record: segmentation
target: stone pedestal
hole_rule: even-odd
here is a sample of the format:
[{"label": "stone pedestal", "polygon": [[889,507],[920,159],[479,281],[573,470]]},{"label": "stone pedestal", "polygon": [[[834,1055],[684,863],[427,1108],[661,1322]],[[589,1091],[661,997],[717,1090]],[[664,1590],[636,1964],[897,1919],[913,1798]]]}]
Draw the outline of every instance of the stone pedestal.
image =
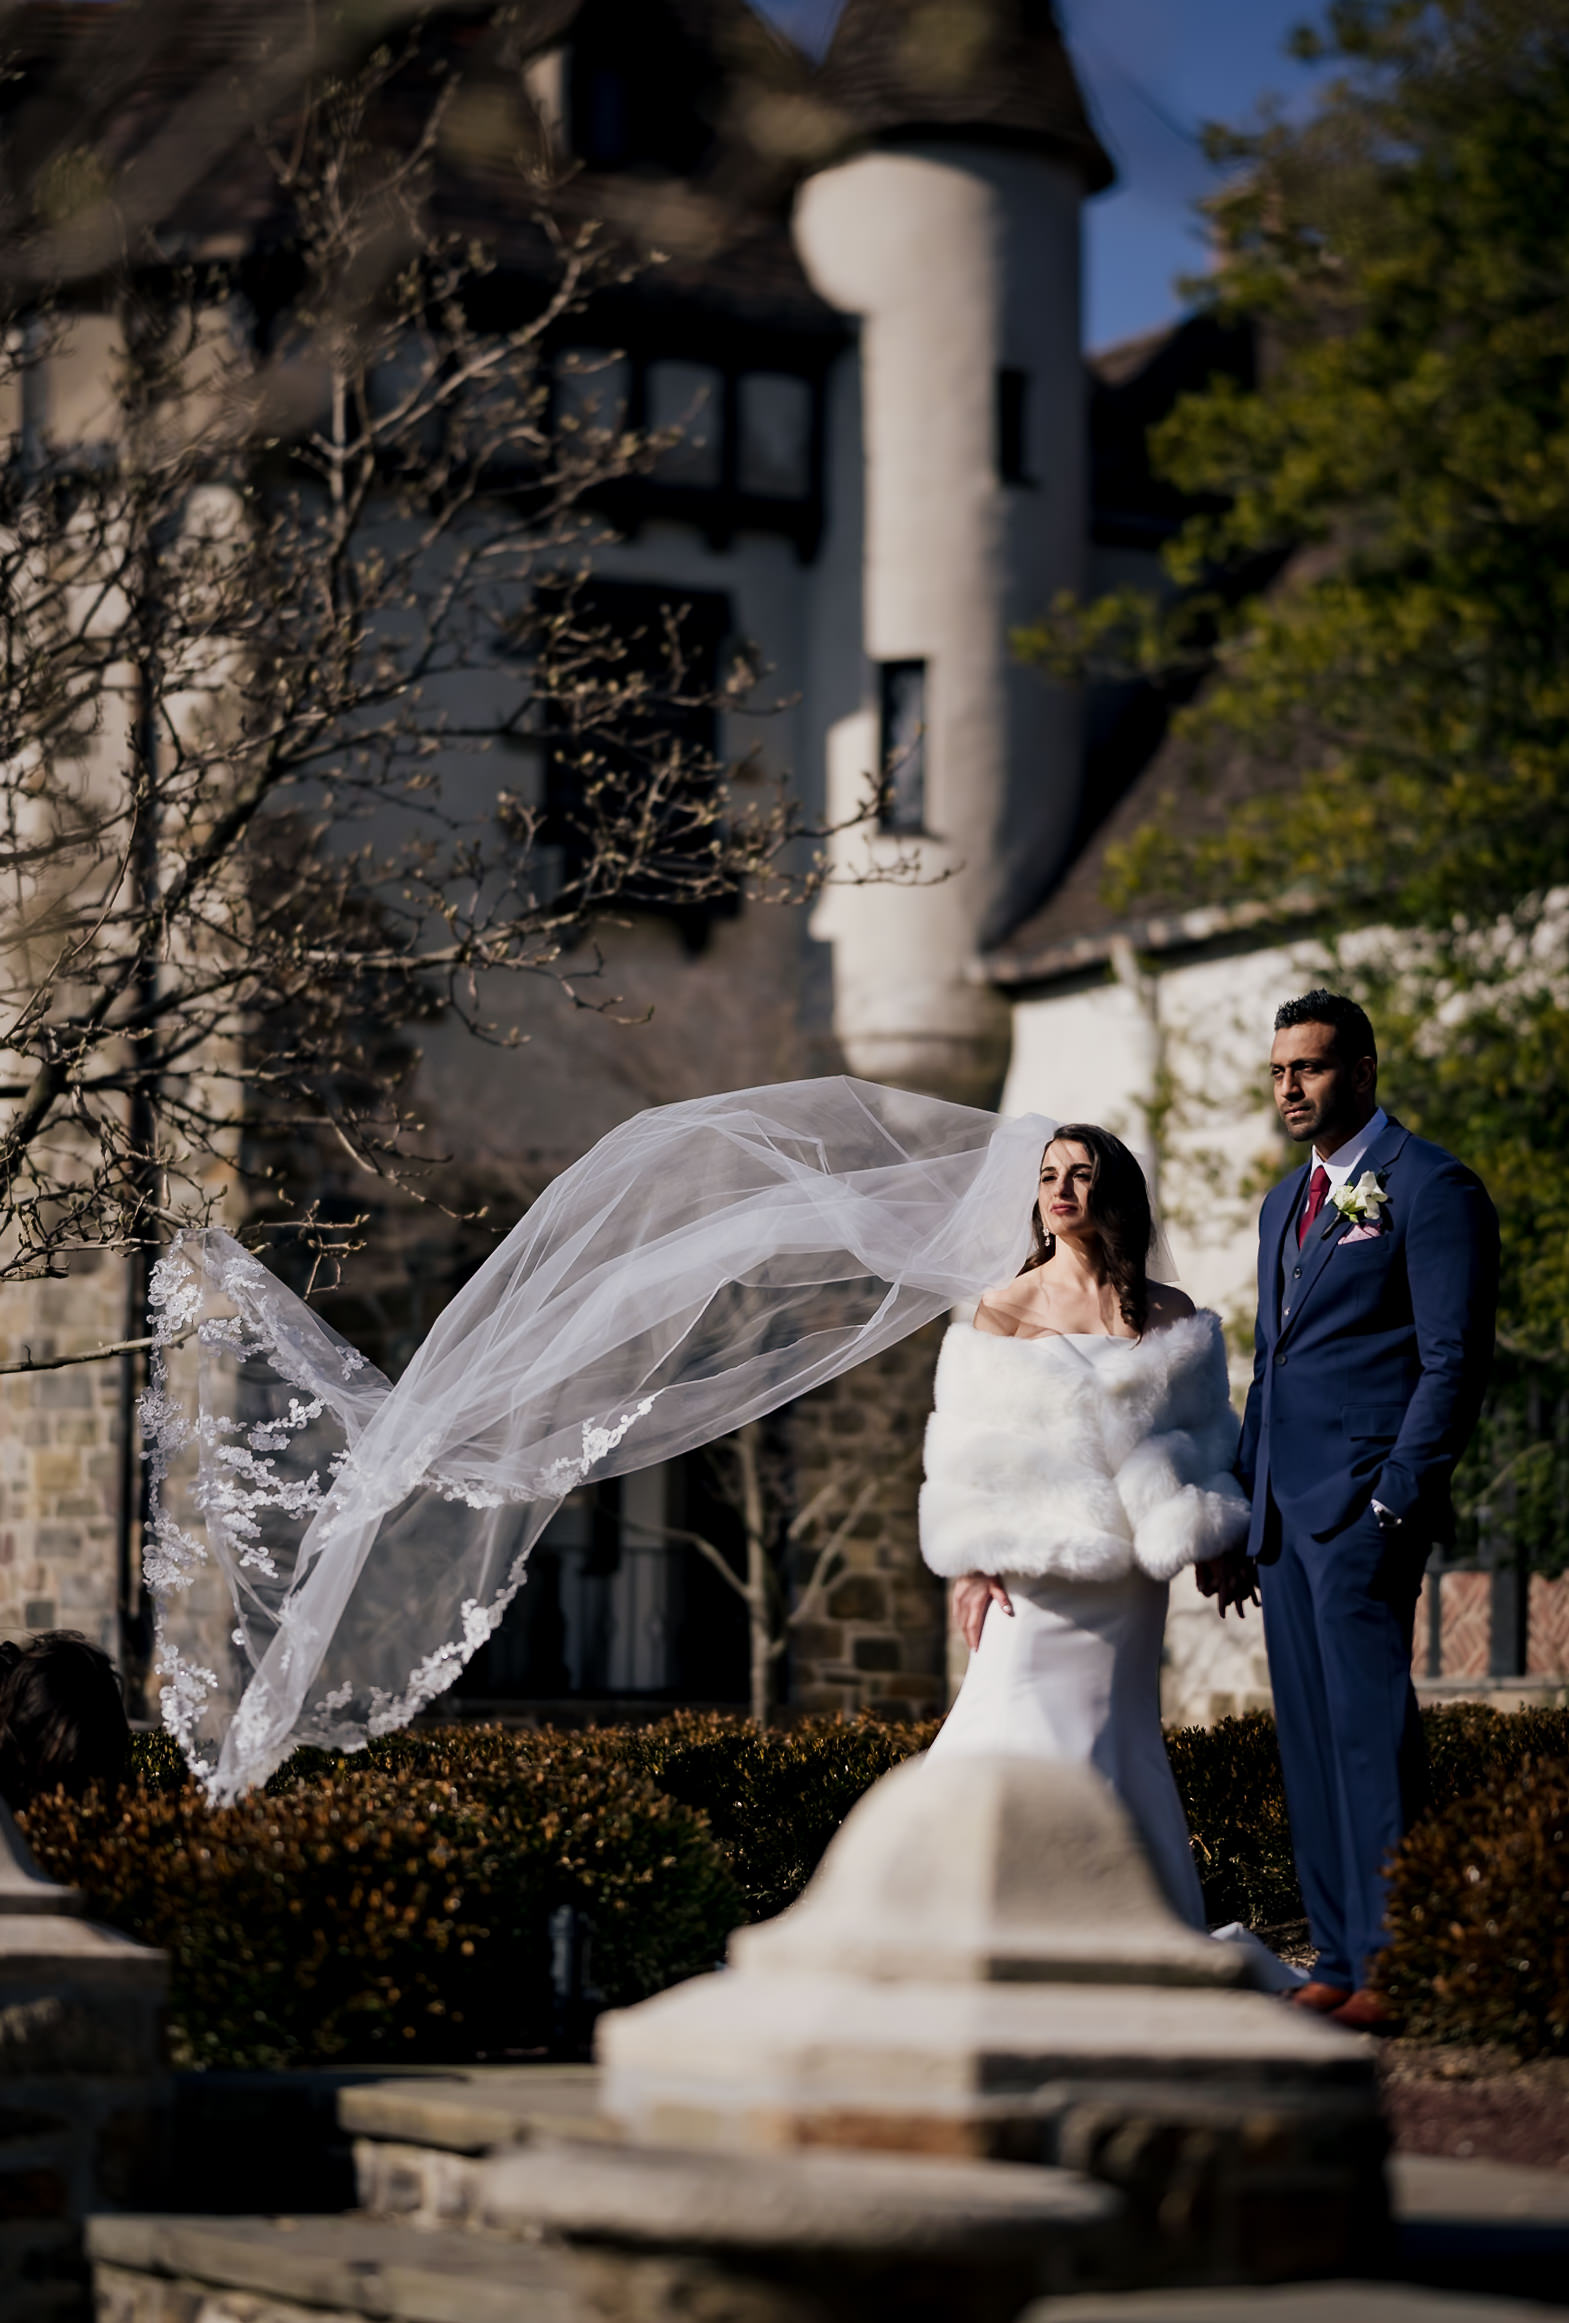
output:
[{"label": "stone pedestal", "polygon": [[87,2314],[89,2303],[81,2221],[91,2211],[142,2205],[160,2195],[170,2096],[162,2049],[167,1979],[165,1956],[83,1919],[81,1896],[46,1879],[32,1860],[7,1811],[0,1805],[0,2323],[61,2323]]},{"label": "stone pedestal", "polygon": [[1055,2164],[1088,2172],[1128,2197],[1128,2277],[1261,2280],[1359,2267],[1377,2256],[1386,2214],[1372,2046],[1249,1988],[1246,1957],[1179,1924],[1161,1898],[1140,1844],[1108,1787],[1089,1770],[1022,1759],[913,1760],[887,1777],[855,1808],[798,1905],[732,1940],[730,1967],[601,2020],[602,2108],[634,2140],[731,2151],[831,2145]]}]

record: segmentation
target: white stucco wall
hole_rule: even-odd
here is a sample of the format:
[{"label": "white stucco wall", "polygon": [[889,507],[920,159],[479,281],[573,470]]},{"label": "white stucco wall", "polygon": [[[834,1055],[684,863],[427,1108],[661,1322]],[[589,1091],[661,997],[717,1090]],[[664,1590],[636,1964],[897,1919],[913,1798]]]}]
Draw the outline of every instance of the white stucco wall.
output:
[{"label": "white stucco wall", "polygon": [[[1029,903],[1014,882],[1039,879],[1069,832],[1078,797],[1078,709],[1072,697],[1018,666],[1009,650],[1009,627],[1039,613],[1057,590],[1083,586],[1087,537],[1083,381],[1079,352],[1079,182],[1065,167],[1021,154],[939,145],[866,153],[807,182],[798,198],[794,232],[807,271],[826,298],[862,321],[858,362],[846,363],[832,412],[831,478],[841,480],[864,452],[864,510],[847,509],[825,544],[824,593],[837,618],[815,624],[809,725],[824,736],[831,806],[847,815],[877,764],[876,664],[917,659],[927,663],[926,830],[920,848],[925,884],[837,891],[818,909],[816,929],[834,944],[835,1024],[852,1067],[874,1076],[964,1095],[994,1096],[1006,1056],[1006,1022],[993,994],[966,974],[977,948]],[[1028,374],[1030,484],[1005,483],[997,474],[996,401],[1000,365]],[[850,639],[864,658],[856,690],[845,684]],[[864,838],[845,848],[847,862],[864,860]]]},{"label": "white stucco wall", "polygon": [[[585,950],[536,975],[494,974],[479,981],[474,1013],[521,1035],[516,1045],[485,1045],[449,1014],[414,1029],[421,1056],[415,1094],[429,1149],[449,1151],[468,1186],[486,1185],[501,1208],[532,1199],[546,1182],[616,1124],[649,1105],[808,1072],[814,1029],[828,1033],[828,976],[802,910],[747,902],[734,917],[714,917],[705,948],[694,954],[668,917],[629,911],[598,932],[603,957]],[[718,551],[693,526],[650,524],[634,540],[596,542],[590,562],[601,578],[727,595],[735,636],[756,646],[763,674],[747,706],[720,719],[719,751],[728,762],[754,761],[737,794],[766,800],[768,783],[788,776],[809,817],[821,812],[821,756],[803,730],[804,632],[814,573],[782,537],[745,533]],[[544,749],[526,746],[448,751],[435,761],[447,808],[477,822],[487,817],[500,790],[537,803],[543,795]],[[471,719],[487,679],[468,672],[449,689]],[[396,809],[374,827],[389,848],[400,839]],[[512,701],[518,676],[510,670],[497,681],[498,708]]]}]

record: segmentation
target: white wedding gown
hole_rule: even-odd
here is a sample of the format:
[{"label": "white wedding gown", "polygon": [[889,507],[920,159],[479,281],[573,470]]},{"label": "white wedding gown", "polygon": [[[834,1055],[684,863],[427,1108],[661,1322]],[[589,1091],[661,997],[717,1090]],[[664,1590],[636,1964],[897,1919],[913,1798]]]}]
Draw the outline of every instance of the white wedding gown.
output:
[{"label": "white wedding gown", "polygon": [[[990,1605],[959,1693],[928,1756],[1019,1755],[1091,1765],[1107,1779],[1142,1837],[1165,1896],[1177,1915],[1200,1932],[1208,1927],[1185,1814],[1168,1759],[1160,1719],[1160,1670],[1170,1584],[1136,1570],[1110,1578],[1085,1579],[1056,1574],[1002,1574],[1013,1612]],[[1251,1932],[1235,1922],[1211,1931],[1217,1939],[1244,1949],[1254,1984],[1268,1991],[1287,1992],[1303,1980],[1304,1971],[1285,1965]],[[1139,1342],[1101,1334],[1063,1333],[1096,1366],[1119,1364]]]},{"label": "white wedding gown", "polygon": [[[1111,1783],[1142,1836],[1169,1901],[1183,1919],[1200,1930],[1206,1926],[1202,1894],[1192,1858],[1188,1828],[1165,1749],[1159,1714],[1159,1678],[1169,1587],[1136,1570],[1113,1580],[1083,1580],[1054,1575],[1003,1575],[1014,1611],[1010,1619],[995,1602],[987,1611],[978,1648],[930,1755],[1025,1755],[1092,1765]],[[1064,1334],[1095,1363],[1116,1363],[1138,1342],[1099,1334]]]}]

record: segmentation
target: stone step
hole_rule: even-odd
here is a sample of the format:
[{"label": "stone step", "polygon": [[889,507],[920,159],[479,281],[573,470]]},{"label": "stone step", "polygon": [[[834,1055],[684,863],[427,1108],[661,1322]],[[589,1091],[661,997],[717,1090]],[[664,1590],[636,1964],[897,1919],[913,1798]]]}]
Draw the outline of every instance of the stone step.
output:
[{"label": "stone step", "polygon": [[1270,2289],[1179,2290],[1045,2300],[1029,2308],[1018,2323],[1562,2323],[1562,2309],[1500,2298],[1373,2281],[1332,2281]]},{"label": "stone step", "polygon": [[1114,2191],[1070,2170],[839,2150],[725,2154],[536,2136],[530,2143],[480,2156],[444,2153],[432,2170],[430,2149],[366,2140],[359,2147],[363,2214],[439,2229],[459,2225],[518,2235],[545,2234],[710,2250],[816,2250],[875,2255],[886,2250],[984,2262],[992,2255],[1122,2240],[1126,2205]]},{"label": "stone step", "polygon": [[200,2314],[245,2323],[263,2314],[279,2323],[323,2323],[324,2316],[385,2318],[387,2323],[528,2323],[575,2323],[580,2311],[570,2253],[465,2233],[432,2233],[349,2215],[317,2218],[100,2217],[87,2227],[99,2323],[189,2323]]},{"label": "stone step", "polygon": [[[986,2119],[990,2110],[1025,2127],[1012,2152],[984,2158],[991,2167],[1033,2167],[1044,2180],[1107,2185],[1122,2202],[1119,2280],[1274,2280],[1318,2271],[1351,2250],[1359,2272],[1384,2264],[1388,2230],[1381,2170],[1382,2132],[1369,2148],[1367,2118],[1354,2082],[1344,2114],[1336,2110],[1333,2088],[1307,2091],[1305,2106],[1290,2085],[1219,2091],[1200,2077],[1150,2073],[1136,2081],[1069,2073],[1065,2057],[1056,2072],[1029,2087],[970,2099],[971,2121]],[[560,2134],[617,2150],[617,2128],[595,2110],[601,2083],[593,2068],[486,2068],[460,2078],[388,2081],[341,2091],[338,2118],[353,2136],[357,2202],[368,2213],[440,2227],[497,2219],[501,2162]],[[724,2160],[733,2154],[840,2153],[846,2166],[910,2154],[978,2168],[983,2157],[944,2144],[939,2124],[856,2116],[807,2143],[786,2114],[770,2148],[758,2134],[719,2142],[705,2120],[691,2139],[672,2121],[666,2142],[628,2137],[618,2150],[658,2154],[668,2146]],[[1258,2001],[1272,2035],[1279,2019],[1287,2041],[1297,2028],[1277,2002]],[[1162,1995],[1133,1992],[1128,2013],[1142,2023],[1139,2006]],[[1360,2072],[1359,2043],[1345,2042],[1344,2065]],[[1075,2011],[1060,2012],[1071,2031]]]},{"label": "stone step", "polygon": [[[89,2229],[100,2323],[305,2323],[308,2317],[376,2317],[384,2323],[675,2323],[698,2313],[764,2323],[1006,2323],[1034,2296],[1119,2277],[1123,2207],[1114,2193],[1071,2174],[1031,2167],[836,2153],[714,2156],[541,2138],[481,2157],[446,2151],[442,2158],[459,2193],[443,2215],[276,2219],[100,2218]],[[408,2150],[383,2144],[376,2150],[394,2174]]]},{"label": "stone step", "polygon": [[1564,2246],[1566,2290],[1569,2294],[1569,2170],[1519,2166],[1487,2160],[1399,2154],[1390,2163],[1392,2196],[1397,2216],[1407,2228],[1539,2231],[1557,2236]]},{"label": "stone step", "polygon": [[351,2135],[473,2156],[523,2142],[532,2136],[613,2137],[617,2132],[598,2112],[599,2073],[592,2065],[529,2065],[516,2067],[479,2066],[423,2075],[341,2084],[336,2094],[338,2124]]},{"label": "stone step", "polygon": [[1392,2192],[1399,2226],[1398,2271],[1415,2280],[1454,2291],[1546,2301],[1561,2311],[1569,2305],[1569,2172],[1475,2160],[1407,2155],[1397,2157],[1391,2167]]}]

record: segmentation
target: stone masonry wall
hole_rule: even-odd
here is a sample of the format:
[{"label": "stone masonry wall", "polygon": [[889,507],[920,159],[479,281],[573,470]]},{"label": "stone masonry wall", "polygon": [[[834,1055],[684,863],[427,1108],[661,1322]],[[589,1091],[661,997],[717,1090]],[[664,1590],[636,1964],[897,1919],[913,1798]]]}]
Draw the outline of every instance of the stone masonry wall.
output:
[{"label": "stone masonry wall", "polygon": [[[841,1479],[840,1511],[871,1474],[879,1479],[872,1499],[853,1525],[840,1575],[828,1592],[821,1618],[798,1624],[793,1634],[789,1701],[808,1712],[871,1709],[888,1716],[920,1718],[938,1714],[947,1706],[945,1589],[919,1558],[916,1515],[921,1446],[945,1319],[937,1321],[795,1405],[788,1417],[799,1505],[805,1505],[831,1475]],[[813,1562],[809,1549],[798,1568],[803,1579]]]},{"label": "stone masonry wall", "polygon": [[[60,1627],[76,1628],[114,1655],[118,1649],[116,1626],[119,1454],[119,1366],[111,1361],[0,1378],[0,1637],[20,1639],[28,1632]],[[113,1259],[92,1256],[79,1261],[70,1278],[11,1286],[0,1295],[0,1362],[36,1361],[119,1340],[123,1327],[123,1273]]]},{"label": "stone masonry wall", "polygon": [[[0,1640],[58,1627],[78,1630],[119,1662],[118,1577],[120,1454],[120,1365],[114,1360],[0,1376]],[[88,1253],[64,1279],[11,1285],[0,1293],[0,1363],[47,1359],[117,1342],[123,1336],[125,1285],[120,1261]],[[215,1573],[202,1577],[171,1611],[170,1628],[185,1654],[205,1666],[220,1667],[228,1652],[232,1614],[222,1582]],[[144,1709],[158,1718],[156,1674]],[[190,1359],[176,1349],[172,1367]]]}]

